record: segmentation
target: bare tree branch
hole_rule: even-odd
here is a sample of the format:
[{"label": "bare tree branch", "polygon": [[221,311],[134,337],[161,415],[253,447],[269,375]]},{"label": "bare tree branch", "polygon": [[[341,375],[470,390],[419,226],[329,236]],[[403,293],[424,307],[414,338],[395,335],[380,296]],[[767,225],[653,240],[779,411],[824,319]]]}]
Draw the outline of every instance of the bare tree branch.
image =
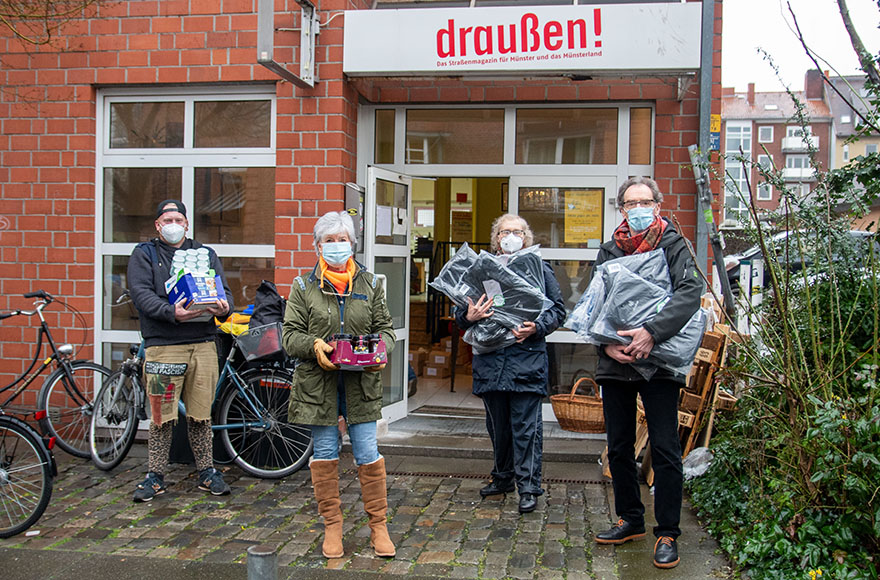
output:
[{"label": "bare tree branch", "polygon": [[792,17],[798,38],[808,57],[812,60],[819,72],[823,80],[850,108],[863,122],[867,126],[874,132],[880,133],[880,127],[870,119],[866,117],[859,110],[830,80],[824,72],[822,67],[817,60],[813,52],[807,45],[801,31],[795,14],[788,1],[787,6]]},{"label": "bare tree branch", "polygon": [[0,0],[0,27],[5,27],[17,38],[23,43],[37,46],[50,44],[57,35],[59,28],[66,23],[81,17],[86,17],[84,11],[108,0]]},{"label": "bare tree branch", "polygon": [[864,70],[869,79],[874,83],[880,85],[880,73],[872,56],[865,48],[852,22],[846,2],[846,0],[837,0],[841,16],[845,27],[850,37],[851,43],[859,59],[862,70]]}]

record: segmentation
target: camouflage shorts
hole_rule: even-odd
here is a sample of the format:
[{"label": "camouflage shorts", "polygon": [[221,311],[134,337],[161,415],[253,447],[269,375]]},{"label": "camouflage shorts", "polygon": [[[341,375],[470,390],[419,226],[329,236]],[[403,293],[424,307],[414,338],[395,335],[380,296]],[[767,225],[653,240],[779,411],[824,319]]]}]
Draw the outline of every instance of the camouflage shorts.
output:
[{"label": "camouflage shorts", "polygon": [[215,388],[219,373],[217,353],[215,343],[209,342],[179,345],[153,346],[146,349],[144,372],[146,389],[150,404],[153,422],[158,425],[178,419],[178,401],[183,400],[186,410],[187,416],[199,421],[210,419]]}]

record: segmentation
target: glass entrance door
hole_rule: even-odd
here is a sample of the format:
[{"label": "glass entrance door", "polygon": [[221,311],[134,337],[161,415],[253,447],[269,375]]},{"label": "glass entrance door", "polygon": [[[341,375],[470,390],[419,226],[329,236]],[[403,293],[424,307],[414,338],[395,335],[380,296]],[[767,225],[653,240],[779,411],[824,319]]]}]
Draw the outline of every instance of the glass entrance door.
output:
[{"label": "glass entrance door", "polygon": [[[528,222],[533,232],[536,244],[540,244],[542,257],[553,269],[560,286],[567,313],[571,313],[587,286],[592,266],[601,244],[609,240],[620,219],[615,207],[617,184],[616,176],[583,176],[579,177],[541,176],[512,176],[509,183],[508,204],[511,213],[518,214]],[[595,347],[585,344],[571,331],[563,327],[547,337],[549,361],[549,394],[568,393],[577,378],[584,376],[594,377],[597,360]],[[548,400],[543,409],[545,420],[556,421]]]},{"label": "glass entrance door", "polygon": [[391,422],[406,416],[407,381],[408,375],[409,309],[410,249],[411,177],[375,167],[368,167],[364,203],[364,252],[365,266],[384,280],[388,308],[391,315],[397,340],[386,367],[382,372],[383,394],[383,417]]}]

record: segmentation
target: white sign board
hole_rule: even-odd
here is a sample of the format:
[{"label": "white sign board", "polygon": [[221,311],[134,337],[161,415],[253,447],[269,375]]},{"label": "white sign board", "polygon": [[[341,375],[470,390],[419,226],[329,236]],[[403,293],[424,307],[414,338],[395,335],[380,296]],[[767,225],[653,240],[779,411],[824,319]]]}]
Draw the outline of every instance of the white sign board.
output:
[{"label": "white sign board", "polygon": [[550,73],[581,74],[623,72],[684,72],[698,70],[700,64],[701,2],[681,3],[504,7],[490,8],[452,8],[345,11],[343,73],[353,76],[457,75],[463,73],[497,74]]}]

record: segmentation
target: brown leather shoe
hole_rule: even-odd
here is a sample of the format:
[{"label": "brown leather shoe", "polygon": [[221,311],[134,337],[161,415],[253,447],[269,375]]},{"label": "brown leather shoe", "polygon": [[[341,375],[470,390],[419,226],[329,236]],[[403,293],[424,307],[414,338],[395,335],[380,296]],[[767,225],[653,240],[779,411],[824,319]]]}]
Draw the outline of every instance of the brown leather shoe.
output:
[{"label": "brown leather shoe", "polygon": [[643,538],[645,535],[645,530],[644,526],[635,526],[620,518],[617,524],[608,530],[603,532],[598,533],[595,537],[596,542],[602,544],[607,544],[620,545],[632,540]]}]

